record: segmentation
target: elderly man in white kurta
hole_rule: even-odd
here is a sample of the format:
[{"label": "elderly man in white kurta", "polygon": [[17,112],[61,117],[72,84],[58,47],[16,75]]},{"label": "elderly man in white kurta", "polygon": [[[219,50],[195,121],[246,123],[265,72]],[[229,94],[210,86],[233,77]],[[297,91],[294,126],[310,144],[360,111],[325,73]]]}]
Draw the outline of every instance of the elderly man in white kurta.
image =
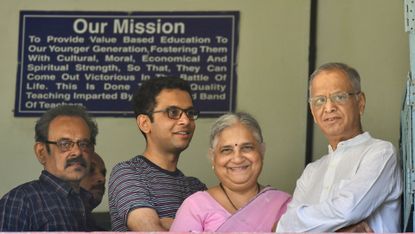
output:
[{"label": "elderly man in white kurta", "polygon": [[276,232],[325,232],[344,231],[365,232],[369,231],[380,232],[400,232],[401,203],[400,199],[402,192],[402,177],[395,149],[391,143],[371,137],[370,133],[362,131],[361,119],[365,106],[365,96],[360,87],[360,77],[356,70],[342,63],[328,63],[317,69],[310,77],[310,107],[315,121],[329,141],[328,154],[308,165],[297,182],[293,198],[287,210],[278,223]]}]

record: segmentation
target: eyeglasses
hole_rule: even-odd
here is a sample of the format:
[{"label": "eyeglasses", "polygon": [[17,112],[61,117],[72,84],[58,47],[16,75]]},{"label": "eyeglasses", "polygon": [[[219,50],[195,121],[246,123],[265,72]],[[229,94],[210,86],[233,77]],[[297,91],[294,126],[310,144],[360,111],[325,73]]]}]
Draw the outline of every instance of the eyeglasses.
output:
[{"label": "eyeglasses", "polygon": [[167,113],[167,116],[171,119],[177,120],[181,118],[182,114],[185,113],[187,117],[191,120],[195,120],[198,118],[199,112],[196,110],[192,108],[188,109],[185,110],[178,107],[172,106],[170,107],[165,108],[167,109],[155,111],[148,113],[150,114],[155,113],[159,113],[164,112],[162,113]]},{"label": "eyeglasses", "polygon": [[61,152],[65,152],[70,150],[74,147],[75,143],[82,151],[89,151],[93,148],[93,144],[90,141],[86,140],[82,140],[75,142],[71,140],[67,139],[60,139],[56,141],[46,141],[44,142],[48,144],[52,144],[56,145]]},{"label": "eyeglasses", "polygon": [[357,95],[361,93],[359,92],[352,93],[344,92],[337,92],[339,93],[335,93],[328,96],[330,97],[324,96],[317,96],[309,98],[309,102],[313,107],[318,108],[324,106],[327,102],[328,97],[332,103],[339,104],[344,104],[349,100],[349,96]]}]

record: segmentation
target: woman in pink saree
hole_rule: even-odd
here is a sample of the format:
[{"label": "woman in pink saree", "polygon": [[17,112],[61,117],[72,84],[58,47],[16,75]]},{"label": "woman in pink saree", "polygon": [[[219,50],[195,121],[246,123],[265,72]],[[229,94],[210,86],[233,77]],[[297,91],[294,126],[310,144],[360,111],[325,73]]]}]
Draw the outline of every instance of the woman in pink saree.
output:
[{"label": "woman in pink saree", "polygon": [[265,146],[259,124],[251,115],[243,112],[226,114],[218,118],[211,128],[209,153],[212,164],[212,168],[220,183],[206,191],[196,193],[187,198],[178,210],[170,231],[183,232],[271,232],[274,226],[285,211],[288,203],[291,199],[290,195],[269,186],[260,185],[257,181],[262,169]]}]

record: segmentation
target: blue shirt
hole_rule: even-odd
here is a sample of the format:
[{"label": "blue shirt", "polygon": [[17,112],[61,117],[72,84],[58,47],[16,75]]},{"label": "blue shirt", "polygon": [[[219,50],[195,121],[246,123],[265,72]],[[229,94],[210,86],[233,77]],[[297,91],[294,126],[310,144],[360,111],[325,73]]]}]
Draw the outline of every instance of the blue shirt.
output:
[{"label": "blue shirt", "polygon": [[87,192],[82,189],[78,193],[71,187],[69,183],[54,176],[46,171],[42,171],[39,180],[32,181],[21,185],[13,189],[0,200],[0,231],[88,231],[91,219],[90,212],[86,210],[83,202],[87,199]]}]

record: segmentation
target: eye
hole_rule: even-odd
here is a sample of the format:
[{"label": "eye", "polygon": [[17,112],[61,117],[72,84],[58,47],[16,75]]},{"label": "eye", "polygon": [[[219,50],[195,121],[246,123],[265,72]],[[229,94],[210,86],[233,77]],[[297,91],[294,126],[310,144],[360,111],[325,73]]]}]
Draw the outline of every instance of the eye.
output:
[{"label": "eye", "polygon": [[168,115],[174,118],[175,118],[179,116],[180,116],[181,112],[181,110],[180,109],[173,107],[171,107],[167,109]]},{"label": "eye", "polygon": [[328,99],[324,96],[317,96],[313,98],[312,99],[312,104],[315,106],[321,106],[325,104],[327,100]]},{"label": "eye", "polygon": [[245,145],[241,147],[241,151],[246,153],[251,152],[256,148],[252,145]]},{"label": "eye", "polygon": [[95,170],[95,165],[93,165],[91,164],[89,172],[92,174]]},{"label": "eye", "polygon": [[220,151],[221,154],[228,155],[232,153],[233,151],[233,149],[231,148],[222,148]]},{"label": "eye", "polygon": [[346,93],[339,93],[341,94],[336,94],[331,97],[336,101],[334,102],[339,102],[343,103],[347,101],[348,99],[348,94]]},{"label": "eye", "polygon": [[85,149],[90,147],[91,143],[87,141],[79,141],[78,143],[79,147]]},{"label": "eye", "polygon": [[73,142],[69,140],[62,140],[58,142],[59,146],[63,149],[68,149],[72,148],[72,147],[74,143],[75,142]]},{"label": "eye", "polygon": [[193,118],[195,115],[195,110],[191,109],[186,111],[186,115],[190,118]]}]

